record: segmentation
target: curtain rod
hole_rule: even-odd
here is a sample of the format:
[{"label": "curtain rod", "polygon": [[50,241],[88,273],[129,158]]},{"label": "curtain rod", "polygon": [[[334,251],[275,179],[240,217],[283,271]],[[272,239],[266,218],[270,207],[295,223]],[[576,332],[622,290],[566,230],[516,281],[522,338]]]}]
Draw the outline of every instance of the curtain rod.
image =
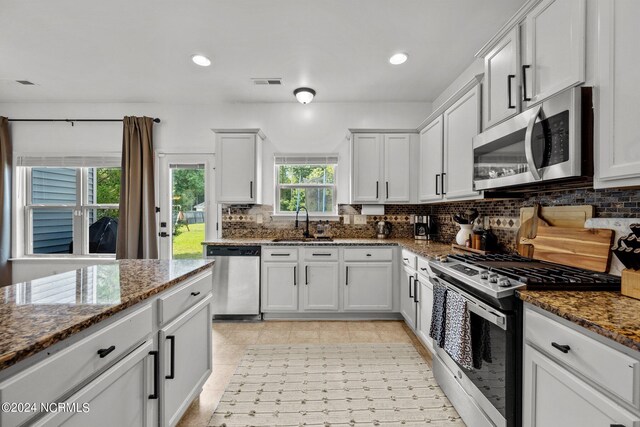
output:
[{"label": "curtain rod", "polygon": [[[122,122],[124,119],[8,119],[8,121],[15,122],[65,122],[73,124],[75,122]],[[155,123],[159,123],[162,121],[158,118],[154,118],[153,121]]]}]

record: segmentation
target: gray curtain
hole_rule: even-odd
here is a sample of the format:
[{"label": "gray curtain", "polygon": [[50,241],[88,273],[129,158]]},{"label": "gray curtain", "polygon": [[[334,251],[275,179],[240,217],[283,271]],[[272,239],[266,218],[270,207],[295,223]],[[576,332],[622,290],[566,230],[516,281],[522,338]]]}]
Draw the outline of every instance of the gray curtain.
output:
[{"label": "gray curtain", "polygon": [[123,129],[122,164],[120,207],[116,255],[116,259],[158,259],[158,254],[155,201],[153,142],[152,135],[153,119],[148,117],[124,117]]},{"label": "gray curtain", "polygon": [[11,284],[12,280],[11,264],[9,260],[11,251],[11,201],[12,193],[11,189],[12,169],[12,146],[9,133],[9,126],[7,117],[0,117],[0,286],[5,286]]}]

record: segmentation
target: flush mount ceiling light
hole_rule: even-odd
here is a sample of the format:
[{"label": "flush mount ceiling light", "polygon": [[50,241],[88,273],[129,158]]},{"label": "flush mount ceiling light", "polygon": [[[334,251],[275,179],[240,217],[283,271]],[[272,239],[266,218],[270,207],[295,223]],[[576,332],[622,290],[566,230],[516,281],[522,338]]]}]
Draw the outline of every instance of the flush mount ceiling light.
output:
[{"label": "flush mount ceiling light", "polygon": [[396,53],[389,58],[389,62],[394,65],[398,65],[402,64],[407,61],[408,57],[409,56],[405,53]]},{"label": "flush mount ceiling light", "polygon": [[305,87],[302,87],[295,89],[293,93],[298,101],[303,104],[307,104],[311,102],[316,94],[315,90]]},{"label": "flush mount ceiling light", "polygon": [[191,58],[193,62],[197,65],[204,67],[210,66],[211,64],[211,60],[207,57],[203,55],[198,54],[194,54]]}]

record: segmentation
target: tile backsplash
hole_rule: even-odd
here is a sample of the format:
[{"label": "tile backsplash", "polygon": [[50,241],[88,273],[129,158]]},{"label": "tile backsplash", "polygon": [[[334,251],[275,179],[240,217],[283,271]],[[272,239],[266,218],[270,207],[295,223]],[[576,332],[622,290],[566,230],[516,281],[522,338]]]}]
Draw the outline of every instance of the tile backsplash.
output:
[{"label": "tile backsplash", "polygon": [[[340,216],[349,215],[350,224],[345,224],[342,217],[337,221],[329,221],[332,236],[339,238],[351,238],[355,237],[370,238],[375,237],[375,224],[382,219],[391,223],[391,237],[405,237],[409,238],[413,236],[412,215],[432,215],[438,227],[437,240],[448,243],[453,241],[458,230],[457,224],[452,220],[451,215],[473,207],[477,209],[482,217],[487,217],[491,228],[498,237],[504,250],[513,251],[516,246],[515,237],[520,224],[519,217],[520,208],[539,203],[544,206],[591,205],[595,206],[595,216],[607,218],[640,218],[640,189],[616,189],[596,190],[589,188],[558,189],[537,189],[527,193],[521,193],[520,199],[496,199],[456,202],[427,205],[386,205],[384,216],[368,215],[364,225],[353,225],[354,215],[360,215],[362,205],[339,205]],[[303,230],[294,228],[291,219],[273,216],[273,207],[266,205],[244,206],[224,205],[222,220],[223,238],[242,237],[268,238],[279,237],[299,237]],[[316,228],[317,221],[311,220],[310,229],[312,234]]]}]

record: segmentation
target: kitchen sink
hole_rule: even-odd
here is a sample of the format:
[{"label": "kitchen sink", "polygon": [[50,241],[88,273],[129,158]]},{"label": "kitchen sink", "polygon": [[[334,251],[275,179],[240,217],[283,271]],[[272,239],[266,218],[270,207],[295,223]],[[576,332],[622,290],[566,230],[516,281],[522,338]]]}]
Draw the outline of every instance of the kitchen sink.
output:
[{"label": "kitchen sink", "polygon": [[277,238],[270,240],[275,243],[282,242],[289,242],[293,243],[298,242],[331,242],[334,240],[331,238]]}]

